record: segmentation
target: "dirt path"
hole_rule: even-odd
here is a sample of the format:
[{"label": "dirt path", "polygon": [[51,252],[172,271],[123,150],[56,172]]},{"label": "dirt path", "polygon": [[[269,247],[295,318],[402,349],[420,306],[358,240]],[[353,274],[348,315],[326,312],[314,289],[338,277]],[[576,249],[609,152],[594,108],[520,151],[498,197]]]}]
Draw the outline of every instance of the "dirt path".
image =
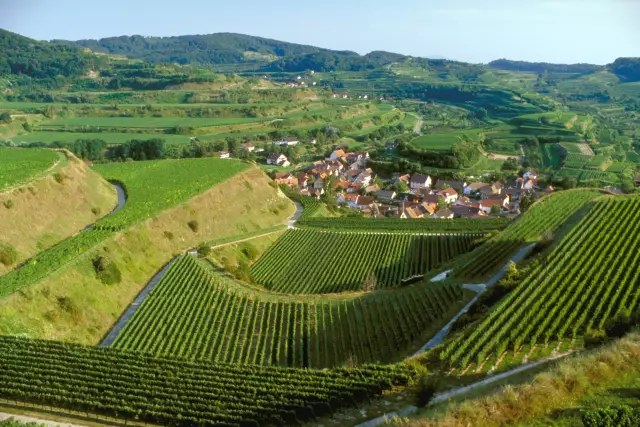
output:
[{"label": "dirt path", "polygon": [[12,419],[24,423],[36,423],[39,425],[43,425],[47,427],[82,427],[81,425],[56,422],[48,420],[35,418],[27,416],[18,415],[0,412],[0,421]]}]

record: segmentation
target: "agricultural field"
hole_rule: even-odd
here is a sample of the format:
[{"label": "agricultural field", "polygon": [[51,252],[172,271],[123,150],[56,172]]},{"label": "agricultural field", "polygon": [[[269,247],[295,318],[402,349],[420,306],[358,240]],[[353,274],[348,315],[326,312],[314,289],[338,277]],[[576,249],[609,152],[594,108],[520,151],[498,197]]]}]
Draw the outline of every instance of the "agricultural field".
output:
[{"label": "agricultural field", "polygon": [[[389,234],[305,230],[289,230],[252,266],[251,273],[253,280],[267,289],[283,293],[304,294],[334,293],[388,288],[400,285],[402,280],[424,274],[461,254],[468,252],[472,248],[474,239],[482,235],[427,236],[393,233]],[[306,265],[305,269],[300,269],[300,265]]]},{"label": "agricultural field", "polygon": [[380,219],[366,218],[301,218],[296,225],[303,227],[337,230],[354,230],[372,232],[396,232],[435,233],[439,234],[480,233],[503,229],[512,221],[504,218],[491,218],[479,220],[475,219],[456,219],[452,220],[438,219],[417,219],[409,221],[403,219],[389,218]]},{"label": "agricultural field", "polygon": [[267,120],[269,118],[248,118],[244,117],[228,118],[195,118],[173,117],[74,117],[76,118],[62,119],[44,123],[39,127],[44,128],[75,128],[90,127],[111,129],[114,128],[128,128],[132,129],[141,128],[166,129],[180,126],[196,128],[201,127],[233,125],[248,123],[255,123]]},{"label": "agricultural field", "polygon": [[112,145],[123,144],[133,139],[146,140],[156,138],[162,138],[169,144],[187,144],[190,140],[189,136],[166,134],[137,133],[115,132],[83,133],[81,132],[35,132],[16,136],[8,139],[19,145],[25,143],[40,143],[51,144],[55,142],[60,142],[64,144],[71,144],[80,139],[97,139],[104,140],[107,144]]},{"label": "agricultural field", "polygon": [[618,198],[606,198],[593,203],[587,214],[563,239],[547,258],[548,262],[543,263],[480,324],[473,330],[452,342],[443,352],[441,357],[453,366],[466,367],[471,361],[479,365],[487,357],[493,355],[499,356],[508,349],[518,350],[525,342],[533,347],[537,344],[546,346],[550,341],[572,340],[590,330],[601,330],[608,319],[622,313],[632,313],[640,300],[640,242],[639,197]]},{"label": "agricultural field", "polygon": [[565,221],[591,201],[602,194],[596,191],[580,190],[572,190],[552,194],[541,199],[534,205],[520,218],[495,237],[457,261],[455,270],[455,274],[459,277],[474,279],[484,276],[505,263],[507,259],[519,249],[529,244],[535,243],[545,232],[552,232],[562,225]]},{"label": "agricultural field", "polygon": [[469,129],[465,130],[459,130],[441,133],[427,134],[417,137],[411,143],[418,148],[437,151],[449,151],[453,145],[461,141],[461,140],[465,135],[474,140],[477,140],[479,134],[486,131],[484,129]]},{"label": "agricultural field", "polygon": [[24,149],[0,147],[0,192],[14,185],[22,183],[41,175],[61,161],[63,157],[61,154],[51,150],[39,149]]},{"label": "agricultural field", "polygon": [[289,423],[294,424],[333,412],[358,401],[366,400],[396,385],[406,385],[413,382],[415,371],[403,366],[366,366],[312,371],[303,369],[216,364],[204,361],[195,363],[178,358],[159,358],[112,349],[102,349],[58,342],[6,337],[0,337],[0,351],[3,355],[0,373],[0,399],[7,401],[23,400],[31,403],[56,407],[63,413],[79,412],[97,421],[107,416],[121,420],[142,422],[160,425],[260,425]]},{"label": "agricultural field", "polygon": [[177,356],[191,359],[243,365],[272,365],[319,368],[339,366],[350,361],[359,363],[390,362],[407,351],[421,346],[433,331],[464,298],[461,289],[454,285],[417,285],[391,292],[378,292],[358,298],[341,299],[322,297],[290,297],[252,291],[216,273],[211,272],[192,256],[184,256],[173,264],[167,274],[143,303],[128,324],[119,334],[112,346],[123,350],[142,351],[160,356]]}]

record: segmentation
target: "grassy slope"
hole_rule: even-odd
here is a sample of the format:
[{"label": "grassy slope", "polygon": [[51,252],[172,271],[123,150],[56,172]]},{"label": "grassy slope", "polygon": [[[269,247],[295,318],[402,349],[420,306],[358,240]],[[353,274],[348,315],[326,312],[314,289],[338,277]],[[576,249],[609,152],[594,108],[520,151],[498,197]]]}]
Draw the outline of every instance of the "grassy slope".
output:
[{"label": "grassy slope", "polygon": [[0,147],[0,191],[6,190],[44,175],[50,172],[54,167],[60,163],[63,157],[60,154],[50,150],[36,149],[30,150],[2,147]]},{"label": "grassy slope", "polygon": [[[156,272],[176,254],[205,241],[244,233],[282,223],[295,211],[294,205],[268,185],[269,178],[256,168],[251,168],[185,203],[163,212],[144,222],[119,233],[40,282],[0,302],[0,334],[23,334],[30,337],[52,339],[90,344],[97,344],[126,307]],[[107,254],[113,259],[122,272],[122,280],[118,285],[106,286],[96,278],[91,262],[97,256]],[[186,224],[192,220],[198,221],[199,229],[196,234]],[[168,238],[165,233],[173,233],[173,238]]]},{"label": "grassy slope", "polygon": [[586,408],[595,408],[611,404],[630,403],[619,397],[625,389],[637,389],[640,383],[640,335],[634,333],[605,348],[566,359],[556,364],[552,369],[536,376],[530,384],[513,387],[508,386],[497,392],[480,398],[424,410],[404,424],[410,426],[450,426],[471,425],[481,427],[515,425],[523,426],[527,425],[544,426],[551,425],[580,426],[580,410]]},{"label": "grassy slope", "polygon": [[[57,171],[64,176],[62,183],[57,182],[51,174],[20,187],[0,193],[0,242],[7,243],[14,247],[19,254],[18,263],[80,231],[85,227],[111,211],[116,205],[116,193],[112,186],[74,157],[71,157],[69,163]],[[0,274],[6,273],[9,269],[0,263]],[[10,210],[4,204],[10,200],[13,204]],[[91,211],[96,210],[97,214]]]}]

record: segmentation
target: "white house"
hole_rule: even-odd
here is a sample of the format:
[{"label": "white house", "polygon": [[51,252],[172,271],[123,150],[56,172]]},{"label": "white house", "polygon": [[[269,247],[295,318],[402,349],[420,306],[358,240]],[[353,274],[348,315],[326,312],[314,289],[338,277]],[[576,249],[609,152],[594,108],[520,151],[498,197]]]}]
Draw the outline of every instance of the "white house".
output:
[{"label": "white house", "polygon": [[446,204],[451,204],[455,203],[458,198],[458,194],[454,188],[447,188],[438,192],[437,194],[445,199]]},{"label": "white house", "polygon": [[493,206],[497,206],[502,210],[504,207],[503,200],[491,199],[493,200],[482,200],[480,203],[480,209],[487,214],[490,214]]},{"label": "white house", "polygon": [[431,177],[421,174],[415,174],[411,176],[410,187],[411,190],[418,190],[424,188],[430,188],[432,183]]},{"label": "white house", "polygon": [[279,166],[286,167],[290,166],[290,163],[285,155],[281,153],[274,153],[267,157],[267,164],[271,165],[275,165]]}]

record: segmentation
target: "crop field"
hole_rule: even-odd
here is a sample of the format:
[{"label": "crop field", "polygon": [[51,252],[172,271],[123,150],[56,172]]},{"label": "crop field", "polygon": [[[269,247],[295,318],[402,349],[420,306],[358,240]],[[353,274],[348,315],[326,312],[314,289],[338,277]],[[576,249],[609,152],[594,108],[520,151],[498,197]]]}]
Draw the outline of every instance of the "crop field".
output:
[{"label": "crop field", "polygon": [[627,170],[628,169],[632,169],[636,167],[636,164],[632,162],[615,162],[605,170],[610,173],[621,173]]},{"label": "crop field", "polygon": [[34,177],[44,172],[56,163],[60,158],[59,154],[54,151],[42,149],[25,149],[0,147],[0,191],[13,185],[18,184]]},{"label": "crop field", "polygon": [[583,190],[557,192],[540,200],[528,211],[500,234],[470,253],[458,262],[455,271],[458,277],[477,279],[487,274],[496,268],[503,265],[509,257],[522,247],[536,241],[544,232],[552,232],[560,226],[571,216],[592,200],[601,195],[600,192]]},{"label": "crop field", "polygon": [[169,144],[184,144],[190,141],[189,136],[166,134],[134,133],[114,132],[85,133],[79,132],[35,132],[24,135],[20,135],[10,138],[14,143],[28,143],[41,142],[46,144],[50,144],[55,142],[72,143],[80,139],[98,139],[103,140],[108,144],[123,144],[133,139],[142,140],[147,140],[157,138],[163,139]]},{"label": "crop field", "polygon": [[396,385],[406,385],[413,382],[415,371],[407,367],[398,365],[381,366],[377,365],[314,371],[291,368],[228,365],[205,362],[196,363],[174,358],[156,358],[146,355],[56,342],[7,337],[0,337],[0,353],[4,356],[0,362],[0,400],[58,407],[60,412],[81,413],[96,420],[105,416],[157,425],[188,425],[245,426],[298,424],[368,399]]},{"label": "crop field", "polygon": [[208,360],[220,363],[322,368],[341,365],[349,360],[360,363],[375,362],[389,362],[407,350],[419,338],[428,339],[423,332],[432,330],[435,323],[441,322],[462,297],[460,288],[453,285],[417,285],[390,292],[378,292],[358,298],[346,299],[295,296],[290,297],[252,292],[204,268],[201,263],[191,256],[184,256],[173,264],[168,273],[144,302],[113,344],[115,348],[147,352],[160,356],[177,356],[198,360]]},{"label": "crop field", "polygon": [[523,283],[492,311],[482,324],[450,344],[441,355],[453,366],[465,367],[470,362],[480,363],[491,354],[501,355],[508,348],[519,349],[525,342],[531,346],[547,344],[551,341],[571,340],[590,329],[601,330],[608,319],[620,313],[633,313],[640,299],[640,198],[607,198],[596,202],[585,217],[564,237],[560,244],[537,269],[529,274]]},{"label": "crop field", "polygon": [[561,151],[562,149],[559,144],[554,144],[549,143],[545,144],[540,145],[543,156],[543,160],[546,166],[550,166],[554,168],[559,166],[561,162]]},{"label": "crop field", "polygon": [[412,144],[417,147],[422,149],[438,151],[449,151],[454,144],[460,141],[463,136],[466,135],[473,139],[477,139],[479,133],[484,132],[484,129],[468,129],[466,130],[454,131],[442,133],[431,134],[427,134],[418,137],[412,140]]},{"label": "crop field", "polygon": [[510,223],[510,219],[498,218],[489,218],[480,220],[474,219],[457,219],[453,220],[439,219],[416,219],[410,220],[391,218],[378,219],[350,217],[351,218],[324,218],[302,219],[298,221],[297,226],[304,227],[338,230],[355,230],[373,232],[379,231],[384,232],[395,232],[436,233],[440,234],[447,233],[480,233],[503,229]]},{"label": "crop field", "polygon": [[564,162],[564,166],[568,168],[579,169],[584,167],[590,162],[593,157],[592,156],[588,156],[581,154],[569,153],[566,158]]},{"label": "crop field", "polygon": [[591,160],[584,166],[588,169],[595,169],[600,170],[604,169],[604,168],[609,160],[609,156],[607,155],[597,155],[591,158]]},{"label": "crop field", "polygon": [[98,165],[94,168],[107,179],[122,183],[127,193],[127,203],[120,211],[97,222],[93,229],[84,231],[37,255],[21,268],[14,270],[0,277],[0,297],[8,295],[44,277],[51,272],[85,252],[117,231],[151,217],[163,210],[184,202],[203,191],[246,169],[247,165],[237,161],[225,159],[203,158],[122,163],[113,163]]},{"label": "crop field", "polygon": [[233,125],[247,123],[253,123],[271,120],[270,118],[249,118],[245,117],[225,118],[202,118],[168,117],[76,117],[44,123],[40,126],[44,128],[67,127],[79,128],[86,127],[115,128],[150,128],[163,129],[177,127],[177,126],[198,128],[199,127]]},{"label": "crop field", "polygon": [[251,273],[253,280],[267,289],[285,293],[308,294],[335,293],[349,291],[360,291],[369,286],[375,289],[383,289],[399,285],[403,279],[422,275],[455,257],[470,250],[477,235],[437,236],[425,236],[393,233],[389,234],[375,233],[337,232],[306,230],[289,230],[252,266]]}]

